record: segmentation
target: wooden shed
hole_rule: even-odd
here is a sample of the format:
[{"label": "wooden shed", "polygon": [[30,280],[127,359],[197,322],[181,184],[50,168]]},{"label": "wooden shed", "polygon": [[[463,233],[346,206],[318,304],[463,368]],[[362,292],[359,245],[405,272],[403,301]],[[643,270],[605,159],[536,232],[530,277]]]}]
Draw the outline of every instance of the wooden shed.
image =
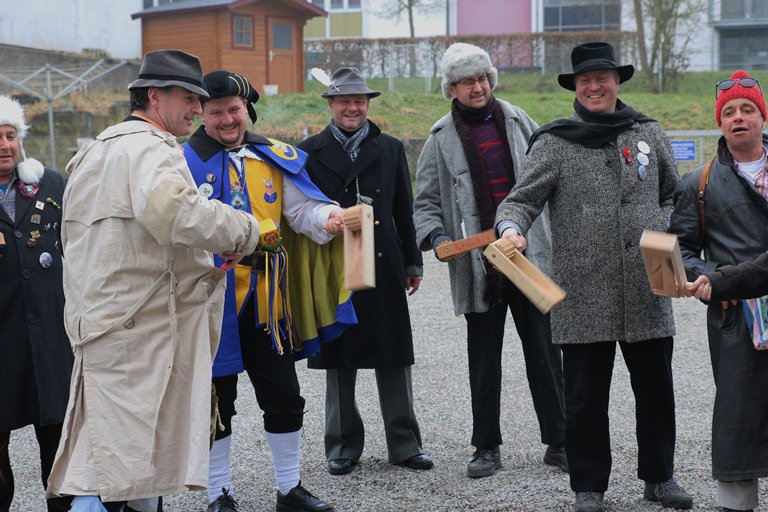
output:
[{"label": "wooden shed", "polygon": [[304,76],[303,32],[306,21],[314,17],[328,15],[325,11],[305,0],[184,0],[160,5],[132,14],[133,19],[141,18],[142,46],[143,53],[161,49],[173,48],[189,52],[200,57],[204,74],[221,68],[242,74],[250,80],[259,91],[264,91],[264,85],[276,85],[279,92],[303,92]]}]

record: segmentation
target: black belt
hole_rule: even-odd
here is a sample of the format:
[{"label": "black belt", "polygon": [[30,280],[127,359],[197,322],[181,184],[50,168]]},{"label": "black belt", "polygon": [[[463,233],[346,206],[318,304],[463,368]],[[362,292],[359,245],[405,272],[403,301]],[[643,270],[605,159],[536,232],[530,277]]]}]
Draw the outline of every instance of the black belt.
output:
[{"label": "black belt", "polygon": [[243,257],[238,264],[252,267],[252,271],[260,271],[262,272],[266,270],[266,260],[265,253],[261,251],[257,251],[253,253]]}]

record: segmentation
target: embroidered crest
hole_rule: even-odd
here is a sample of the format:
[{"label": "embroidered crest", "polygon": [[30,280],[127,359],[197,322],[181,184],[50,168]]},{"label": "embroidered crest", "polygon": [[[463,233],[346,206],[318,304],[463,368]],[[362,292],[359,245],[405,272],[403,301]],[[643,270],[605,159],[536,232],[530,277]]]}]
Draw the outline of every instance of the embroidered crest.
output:
[{"label": "embroidered crest", "polygon": [[262,178],[263,183],[264,181],[265,189],[264,198],[267,203],[274,203],[277,199],[277,193],[274,189],[273,178],[266,179]]},{"label": "embroidered crest", "polygon": [[294,147],[283,142],[275,139],[267,138],[272,144],[267,148],[279,157],[285,160],[294,160],[298,157],[298,153]]}]

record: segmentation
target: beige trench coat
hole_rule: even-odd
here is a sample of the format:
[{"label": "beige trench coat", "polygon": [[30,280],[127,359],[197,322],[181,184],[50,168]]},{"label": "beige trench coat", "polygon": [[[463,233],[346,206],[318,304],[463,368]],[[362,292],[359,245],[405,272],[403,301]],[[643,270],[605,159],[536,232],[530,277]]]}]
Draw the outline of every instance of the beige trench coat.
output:
[{"label": "beige trench coat", "polygon": [[253,252],[258,240],[258,224],[251,216],[199,195],[174,136],[141,121],[128,121],[109,128],[74,157],[68,166],[70,177],[63,198],[62,238],[64,253],[65,324],[75,355],[68,405],[62,437],[49,481],[49,495],[99,495],[104,502],[137,499],[203,488],[207,486],[211,367],[221,324],[225,272],[213,267],[210,251]]}]

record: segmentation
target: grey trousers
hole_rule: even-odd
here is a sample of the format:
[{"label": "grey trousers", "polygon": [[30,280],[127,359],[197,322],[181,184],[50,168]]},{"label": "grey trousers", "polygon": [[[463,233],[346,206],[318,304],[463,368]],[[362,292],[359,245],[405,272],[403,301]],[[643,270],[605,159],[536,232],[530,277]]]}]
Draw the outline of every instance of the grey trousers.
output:
[{"label": "grey trousers", "polygon": [[735,510],[752,510],[758,506],[758,479],[753,480],[735,481],[717,481],[717,492],[716,501],[717,505]]},{"label": "grey trousers", "polygon": [[[422,453],[421,436],[413,405],[411,366],[399,368],[374,369],[375,374],[388,451],[388,459],[391,464],[397,464]],[[342,459],[359,460],[363,452],[365,435],[363,423],[355,399],[355,390],[357,369],[328,369],[326,373],[327,386],[326,391],[325,449],[327,460]]]}]

